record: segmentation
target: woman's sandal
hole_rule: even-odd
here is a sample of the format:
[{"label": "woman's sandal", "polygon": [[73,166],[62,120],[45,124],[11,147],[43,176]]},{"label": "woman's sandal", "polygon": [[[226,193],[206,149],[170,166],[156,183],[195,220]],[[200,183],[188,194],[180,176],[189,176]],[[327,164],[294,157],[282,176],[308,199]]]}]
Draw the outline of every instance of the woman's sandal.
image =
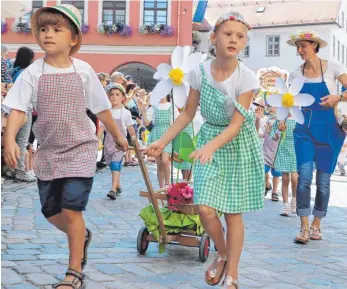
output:
[{"label": "woman's sandal", "polygon": [[274,202],[278,202],[279,201],[279,197],[277,193],[272,193],[272,201]]},{"label": "woman's sandal", "polygon": [[82,259],[81,266],[82,270],[83,270],[87,263],[88,255],[88,248],[91,242],[92,238],[92,233],[87,227],[86,230],[87,234],[85,238],[84,249],[84,255]]},{"label": "woman's sandal", "polygon": [[[221,256],[218,254],[216,259],[217,263],[217,265],[212,271],[207,270],[205,274],[205,281],[208,285],[213,286],[215,286],[219,284],[222,279],[224,275],[226,270],[227,260],[223,260]],[[223,268],[221,273],[217,280],[215,280],[217,276],[217,267],[221,262],[224,262]]]},{"label": "woman's sandal", "polygon": [[234,289],[239,289],[239,284],[238,280],[237,280],[230,276],[227,276],[224,280],[222,285],[222,289],[225,288],[223,289],[227,289],[230,288],[228,287],[232,285],[236,288]]},{"label": "woman's sandal", "polygon": [[318,241],[322,240],[322,237],[320,229],[317,228],[312,226],[310,229],[310,231],[309,236],[311,240]]},{"label": "woman's sandal", "polygon": [[109,194],[108,192],[107,197],[111,199],[112,200],[116,200],[117,193],[111,190],[110,192],[109,190]]},{"label": "woman's sandal", "polygon": [[86,285],[83,280],[84,280],[85,276],[84,274],[76,271],[76,270],[69,268],[66,273],[66,276],[71,276],[76,277],[71,281],[66,281],[64,280],[58,283],[53,285],[52,288],[56,288],[59,289],[59,287],[66,286],[68,286],[72,288],[73,289],[86,289]]},{"label": "woman's sandal", "polygon": [[309,230],[307,229],[301,229],[300,231],[300,235],[295,237],[294,239],[294,243],[299,244],[307,244],[309,241],[309,234],[306,238],[305,233],[305,232],[309,232]]},{"label": "woman's sandal", "polygon": [[269,192],[272,190],[272,186],[270,183],[270,187],[265,187],[265,191],[264,196],[265,196],[265,198],[268,193]]}]

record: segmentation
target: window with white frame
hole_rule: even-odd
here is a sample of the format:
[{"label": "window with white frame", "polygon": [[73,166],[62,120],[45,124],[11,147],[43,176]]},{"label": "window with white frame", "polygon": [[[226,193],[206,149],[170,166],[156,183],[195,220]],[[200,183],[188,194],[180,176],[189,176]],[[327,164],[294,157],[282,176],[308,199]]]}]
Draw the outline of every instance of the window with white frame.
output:
[{"label": "window with white frame", "polygon": [[244,48],[243,53],[243,57],[250,57],[250,46],[248,45]]},{"label": "window with white frame", "polygon": [[168,0],[145,0],[144,3],[144,18],[143,24],[149,25],[154,24],[167,24],[168,18]]},{"label": "window with white frame", "polygon": [[103,1],[102,22],[107,24],[120,23],[125,24],[126,22],[126,12],[127,14],[126,7],[126,1]]},{"label": "window with white frame", "polygon": [[342,65],[345,65],[345,49],[344,45],[342,45],[341,52],[341,61]]},{"label": "window with white frame", "polygon": [[62,3],[63,4],[69,4],[75,6],[79,11],[81,15],[82,23],[83,25],[84,21],[84,12],[85,14],[84,0],[76,1],[71,1],[63,0]]},{"label": "window with white frame", "polygon": [[267,49],[266,55],[269,56],[279,56],[280,54],[280,36],[266,36],[267,41],[267,45],[266,49]]},{"label": "window with white frame", "polygon": [[43,7],[43,1],[38,1],[34,0],[33,2],[32,0],[32,10],[24,15],[25,16],[20,17],[19,20],[20,23],[25,23],[30,22],[32,16],[38,9]]},{"label": "window with white frame", "polygon": [[335,59],[336,54],[335,50],[336,52],[336,40],[334,35],[333,37],[333,49],[332,47],[333,52],[333,56]]},{"label": "window with white frame", "polygon": [[337,60],[340,61],[340,41],[337,41]]},{"label": "window with white frame", "polygon": [[341,16],[342,20],[342,27],[343,29],[345,24],[345,20],[344,15],[345,17],[344,12],[342,12],[342,18]]}]

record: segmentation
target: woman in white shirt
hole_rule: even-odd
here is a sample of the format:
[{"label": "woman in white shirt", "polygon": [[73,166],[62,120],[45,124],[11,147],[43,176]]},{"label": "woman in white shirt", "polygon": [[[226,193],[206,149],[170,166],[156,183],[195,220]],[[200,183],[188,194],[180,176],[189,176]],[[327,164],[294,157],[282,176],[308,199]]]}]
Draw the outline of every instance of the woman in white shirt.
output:
[{"label": "woman in white shirt", "polygon": [[[305,77],[305,82],[300,92],[312,95],[316,101],[310,106],[302,109],[305,120],[304,125],[297,124],[294,131],[295,145],[299,178],[297,189],[297,213],[301,220],[301,231],[293,241],[300,244],[307,244],[309,240],[322,240],[320,229],[321,225],[321,219],[326,216],[330,194],[330,178],[335,168],[338,156],[344,140],[345,135],[343,130],[337,123],[335,118],[333,106],[340,101],[347,101],[347,93],[338,95],[336,89],[336,79],[343,85],[347,87],[347,75],[345,69],[338,63],[332,60],[329,61],[320,59],[317,54],[320,49],[327,46],[327,42],[320,38],[318,34],[312,31],[303,31],[291,36],[287,42],[289,45],[297,47],[298,53],[305,62],[295,71],[291,74],[289,82],[291,82],[297,77]],[[309,228],[309,216],[311,213],[310,203],[311,197],[311,186],[313,175],[314,162],[317,169],[316,178],[316,183],[317,189],[314,208],[312,212],[314,220]]]}]

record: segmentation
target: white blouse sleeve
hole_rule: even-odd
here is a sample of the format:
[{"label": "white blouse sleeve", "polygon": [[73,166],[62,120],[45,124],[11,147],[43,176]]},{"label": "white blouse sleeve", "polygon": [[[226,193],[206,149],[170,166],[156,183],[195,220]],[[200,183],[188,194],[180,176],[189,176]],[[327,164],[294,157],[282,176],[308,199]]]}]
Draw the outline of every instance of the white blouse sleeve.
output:
[{"label": "white blouse sleeve", "polygon": [[244,73],[240,72],[243,74],[240,80],[239,87],[238,95],[251,91],[253,91],[261,88],[260,87],[259,81],[253,71],[247,69]]},{"label": "white blouse sleeve", "polygon": [[332,63],[328,63],[331,65],[332,69],[335,79],[336,79],[342,75],[346,73],[346,69],[342,64],[337,61],[333,59],[332,60],[328,60]]},{"label": "white blouse sleeve", "polygon": [[127,129],[130,126],[134,125],[134,119],[133,121],[131,113],[128,109],[127,111],[124,107],[123,112],[125,112],[125,122]]},{"label": "white blouse sleeve", "polygon": [[109,100],[104,89],[97,76],[93,69],[89,66],[88,68],[89,68],[87,72],[87,80],[85,88],[85,94],[87,107],[93,114],[97,114],[105,110],[111,109],[111,105]]},{"label": "white blouse sleeve", "polygon": [[154,116],[154,111],[153,107],[149,107],[146,112],[146,116],[148,120],[153,122]]},{"label": "white blouse sleeve", "polygon": [[188,73],[188,77],[187,80],[191,88],[192,88],[195,90],[199,91],[201,90],[202,76],[201,70],[199,66],[197,66],[197,67]]},{"label": "white blouse sleeve", "polygon": [[31,78],[30,78],[28,70],[25,70],[19,75],[14,84],[9,91],[6,96],[2,104],[2,110],[6,112],[6,113],[10,113],[12,109],[18,110],[20,111],[27,112],[32,103],[33,96],[34,90],[33,84],[29,82]]}]

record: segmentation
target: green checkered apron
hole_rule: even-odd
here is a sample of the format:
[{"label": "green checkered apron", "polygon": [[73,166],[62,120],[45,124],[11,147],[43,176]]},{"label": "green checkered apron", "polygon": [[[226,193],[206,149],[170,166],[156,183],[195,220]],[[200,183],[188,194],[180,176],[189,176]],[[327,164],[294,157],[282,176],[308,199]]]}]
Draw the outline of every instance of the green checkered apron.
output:
[{"label": "green checkered apron", "polygon": [[[285,133],[281,135],[281,137],[276,155],[274,164],[275,170],[284,173],[293,172],[297,172],[297,165],[295,149],[294,142],[294,136],[293,132],[296,125],[295,120],[291,119],[286,119],[286,126],[287,128]],[[275,136],[274,135],[278,128],[279,121],[277,119],[274,124],[272,129],[271,136]]]},{"label": "green checkered apron", "polygon": [[[171,125],[172,123],[172,104],[167,110],[163,110],[156,107],[157,106],[151,106],[153,107],[154,115],[154,126],[152,130],[149,135],[148,144],[150,144],[160,139],[167,131]],[[172,153],[172,143],[169,143],[165,148],[163,152]]]},{"label": "green checkered apron", "polygon": [[[186,162],[181,163],[179,164],[176,162],[174,162],[174,166],[176,169],[185,170],[190,170],[192,169],[192,165],[190,163]],[[193,122],[189,123],[187,127],[182,131],[185,132],[190,136],[193,138],[194,134],[193,129]],[[175,137],[179,140],[179,136]]]},{"label": "green checkered apron", "polygon": [[[239,213],[260,210],[263,206],[263,195],[265,183],[263,165],[264,161],[255,126],[255,119],[254,115],[246,111],[240,104],[233,100],[237,110],[246,118],[239,132],[238,136],[215,152],[212,163],[202,165],[197,161],[194,166],[194,200],[195,204],[210,206],[223,213]],[[231,97],[226,95],[208,83],[203,67],[200,65],[202,73],[202,85],[200,93],[200,99],[201,113],[205,121],[199,132],[197,147],[200,148],[222,133],[230,123],[230,119],[227,115],[225,109],[225,102]]]}]

